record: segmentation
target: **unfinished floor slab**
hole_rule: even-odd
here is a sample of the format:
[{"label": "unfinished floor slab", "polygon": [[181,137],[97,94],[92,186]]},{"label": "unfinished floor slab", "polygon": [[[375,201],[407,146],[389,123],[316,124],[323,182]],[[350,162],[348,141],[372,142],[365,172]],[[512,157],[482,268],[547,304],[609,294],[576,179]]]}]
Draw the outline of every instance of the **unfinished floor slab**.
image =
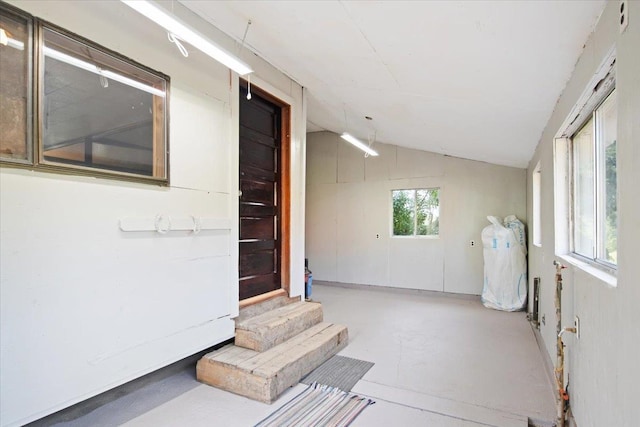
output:
[{"label": "unfinished floor slab", "polygon": [[553,393],[534,334],[524,312],[504,312],[484,308],[477,296],[463,296],[430,292],[333,284],[326,282],[314,282],[314,298],[323,304],[325,316],[348,326],[350,331],[350,344],[340,355],[367,360],[376,363],[354,390],[367,394],[367,383],[377,384],[447,400],[540,420],[553,420],[555,416]]},{"label": "unfinished floor slab", "polygon": [[[352,390],[378,401],[363,412],[352,425],[358,427],[398,425],[409,426],[469,427],[482,426],[509,427],[524,426],[527,417],[545,420],[554,420],[553,390],[544,370],[542,357],[524,313],[504,313],[484,308],[477,297],[463,297],[431,293],[367,287],[340,287],[314,282],[314,299],[322,301],[325,317],[348,326],[350,344],[338,354],[376,363]],[[194,364],[186,370],[154,383],[148,382],[129,396],[113,391],[111,401],[80,414],[77,407],[66,414],[47,418],[35,425],[72,427],[89,425],[112,426],[199,426],[222,425],[236,427],[253,425],[304,389],[306,385],[295,385],[270,405],[197,383]]]}]

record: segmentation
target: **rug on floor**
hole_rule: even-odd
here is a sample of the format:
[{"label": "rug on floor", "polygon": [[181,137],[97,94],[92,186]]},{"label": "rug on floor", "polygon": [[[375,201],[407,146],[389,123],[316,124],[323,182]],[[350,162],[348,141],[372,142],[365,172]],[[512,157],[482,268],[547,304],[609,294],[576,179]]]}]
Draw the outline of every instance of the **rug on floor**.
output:
[{"label": "rug on floor", "polygon": [[313,427],[317,426],[336,427],[342,427],[350,425],[357,416],[368,406],[375,403],[373,400],[343,391],[333,387],[314,383],[302,392],[257,424],[255,427],[289,427],[298,426]]},{"label": "rug on floor", "polygon": [[337,388],[343,391],[350,391],[374,364],[374,363],[337,355],[331,358],[303,378],[300,382],[307,385],[317,383]]}]

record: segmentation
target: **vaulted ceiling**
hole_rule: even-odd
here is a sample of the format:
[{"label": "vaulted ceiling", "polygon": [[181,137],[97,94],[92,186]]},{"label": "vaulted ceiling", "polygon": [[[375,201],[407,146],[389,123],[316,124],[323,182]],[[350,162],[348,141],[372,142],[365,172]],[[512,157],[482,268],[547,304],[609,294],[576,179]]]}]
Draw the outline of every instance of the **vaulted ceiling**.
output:
[{"label": "vaulted ceiling", "polygon": [[183,4],[235,39],[242,40],[249,19],[251,23],[244,45],[308,89],[308,130],[347,131],[365,141],[375,135],[375,141],[510,166],[527,167],[545,126],[582,50],[604,7],[604,0],[497,1],[213,1],[181,0]]}]

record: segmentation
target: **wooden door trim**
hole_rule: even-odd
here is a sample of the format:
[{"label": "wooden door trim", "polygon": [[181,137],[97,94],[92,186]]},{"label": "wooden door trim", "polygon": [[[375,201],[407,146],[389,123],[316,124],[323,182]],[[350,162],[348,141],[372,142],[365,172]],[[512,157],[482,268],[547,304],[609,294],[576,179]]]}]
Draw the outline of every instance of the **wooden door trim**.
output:
[{"label": "wooden door trim", "polygon": [[244,299],[240,301],[239,306],[240,309],[272,299],[277,297],[284,296],[288,296],[288,292],[284,289],[280,289],[276,290]]},{"label": "wooden door trim", "polygon": [[[290,293],[290,240],[291,208],[291,114],[291,105],[257,86],[251,84],[250,91],[279,107],[281,112],[280,154],[278,160],[280,164],[280,185],[278,189],[278,196],[281,202],[279,216],[280,225],[278,238],[280,239],[280,272],[281,290],[277,290],[239,301],[241,307],[254,304],[281,295],[277,293],[284,289],[288,297]],[[247,80],[240,78],[240,86],[248,86]]]}]

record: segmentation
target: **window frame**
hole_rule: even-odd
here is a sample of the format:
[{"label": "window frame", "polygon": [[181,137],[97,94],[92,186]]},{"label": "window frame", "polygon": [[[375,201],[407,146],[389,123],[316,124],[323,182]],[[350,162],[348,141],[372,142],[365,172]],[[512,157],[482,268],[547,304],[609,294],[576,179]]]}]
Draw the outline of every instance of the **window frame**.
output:
[{"label": "window frame", "polygon": [[[416,234],[418,229],[417,214],[417,205],[415,202],[418,191],[434,190],[438,190],[438,213],[440,208],[440,203],[441,187],[417,187],[413,188],[397,188],[391,189],[390,195],[391,197],[390,210],[391,208],[390,235],[392,238],[409,239],[440,239],[440,226],[438,226],[438,234],[428,234],[424,235]],[[394,199],[393,194],[397,191],[413,191],[414,195],[413,220],[413,234],[409,235],[398,235],[394,234],[394,216],[393,203]],[[440,215],[438,214],[438,220],[440,219]]]},{"label": "window frame", "polygon": [[[27,139],[27,148],[30,158],[26,160],[18,159],[0,158],[0,167],[6,167],[26,169],[41,172],[93,177],[119,181],[126,181],[166,186],[170,185],[170,96],[171,80],[169,76],[159,71],[153,69],[88,39],[45,20],[38,18],[10,5],[2,3],[0,7],[0,14],[15,15],[28,22],[29,42],[27,109],[28,130]],[[163,157],[163,166],[157,166],[155,157],[151,168],[162,167],[164,171],[163,177],[157,177],[86,166],[67,164],[48,161],[44,159],[43,140],[43,123],[42,116],[44,77],[44,64],[43,53],[45,29],[49,29],[71,39],[73,41],[87,46],[113,58],[151,74],[165,81],[165,87],[164,106],[161,119],[164,130],[164,141],[159,144]],[[158,121],[154,113],[152,121]]]},{"label": "window frame", "polygon": [[[604,142],[601,139],[601,130],[598,123],[598,113],[600,109],[616,92],[615,80],[611,80],[610,84],[604,91],[597,95],[596,102],[592,103],[593,106],[581,114],[582,119],[569,138],[569,159],[570,199],[569,210],[570,214],[569,225],[570,232],[569,241],[570,255],[584,262],[614,275],[617,270],[617,264],[612,263],[605,259],[602,252],[604,243],[602,242],[603,236],[604,219],[602,214],[603,192],[603,179],[602,175],[604,170],[603,159],[601,155],[601,147]],[[593,174],[592,185],[594,194],[593,199],[593,216],[594,220],[593,229],[593,258],[576,252],[575,244],[576,232],[576,183],[577,171],[574,138],[591,122],[593,136],[591,147],[593,159]]]},{"label": "window frame", "polygon": [[571,137],[591,118],[593,112],[612,91],[616,85],[616,47],[612,46],[594,70],[591,78],[585,86],[583,91],[575,100],[574,104],[559,127],[554,137],[553,144],[553,193],[554,207],[553,211],[554,219],[554,253],[558,258],[613,288],[617,287],[617,268],[611,268],[604,264],[595,262],[573,253],[573,195],[572,160],[573,150]]},{"label": "window frame", "polygon": [[27,40],[25,46],[27,55],[26,92],[26,108],[25,120],[26,136],[25,140],[26,158],[24,159],[3,157],[0,154],[0,165],[14,165],[18,167],[25,167],[29,168],[33,166],[35,156],[33,140],[34,140],[34,127],[35,123],[34,110],[34,96],[35,92],[34,85],[34,32],[35,25],[33,16],[19,9],[4,3],[0,3],[0,13],[7,15],[13,19],[26,21]]},{"label": "window frame", "polygon": [[542,196],[541,192],[542,182],[542,174],[541,161],[538,161],[536,166],[534,169],[531,177],[532,181],[532,237],[531,241],[533,246],[538,247],[542,247]]}]

